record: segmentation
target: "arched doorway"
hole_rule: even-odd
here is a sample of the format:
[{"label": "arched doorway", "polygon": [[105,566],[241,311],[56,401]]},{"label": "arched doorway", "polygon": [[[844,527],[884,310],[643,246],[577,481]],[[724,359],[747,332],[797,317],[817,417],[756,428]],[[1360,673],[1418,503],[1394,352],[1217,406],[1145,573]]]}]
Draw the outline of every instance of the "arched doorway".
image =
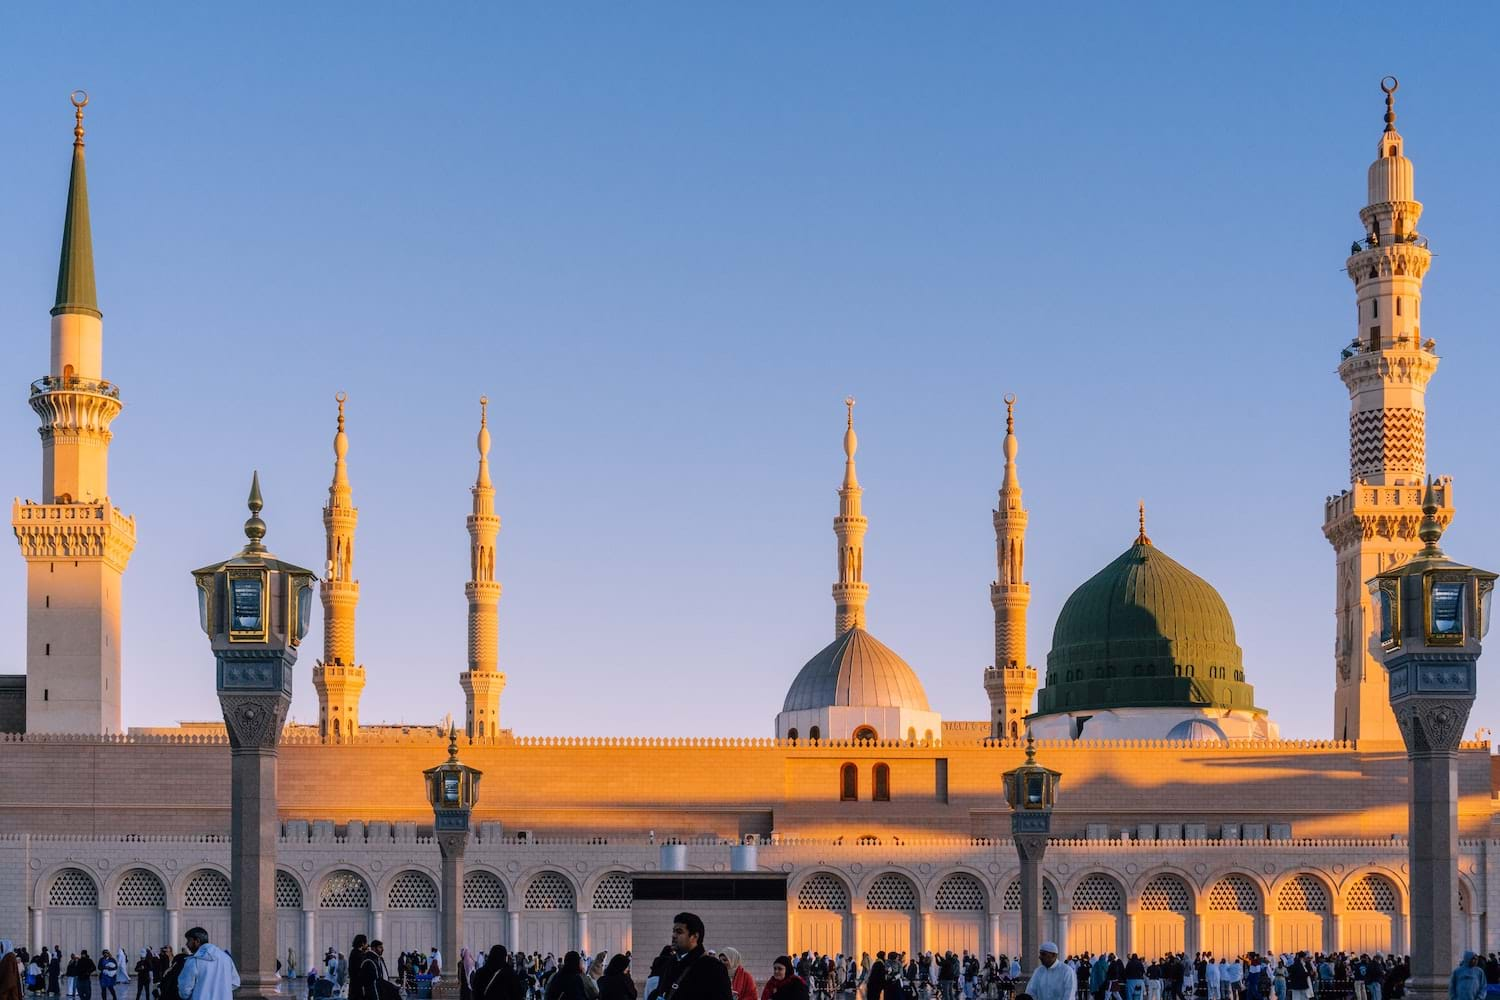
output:
[{"label": "arched doorway", "polygon": [[948,876],[939,883],[934,893],[933,940],[922,945],[936,952],[971,953],[981,955],[988,953],[987,928],[988,898],[983,884],[971,874],[960,872]]},{"label": "arched doorway", "polygon": [[134,960],[142,948],[156,949],[168,942],[166,911],[166,891],[162,880],[152,871],[137,868],[125,872],[116,888],[111,947],[119,945],[129,960],[126,964],[133,968]]},{"label": "arched doorway", "polygon": [[1068,941],[1065,946],[1070,955],[1086,951],[1092,954],[1122,951],[1119,932],[1124,906],[1124,891],[1120,884],[1110,876],[1097,872],[1086,875],[1074,889],[1072,894]]},{"label": "arched doorway", "polygon": [[511,946],[507,938],[507,896],[504,885],[496,874],[483,870],[471,870],[464,875],[464,945],[477,954],[486,952],[496,944]]},{"label": "arched doorway", "polygon": [[[1010,882],[1002,896],[1002,910],[1000,952],[1006,955],[1018,955],[1021,948],[1021,886],[1019,876]],[[1055,888],[1048,879],[1042,878],[1042,926],[1041,933],[1044,939],[1056,939],[1056,928],[1057,897]]]},{"label": "arched doorway", "polygon": [[561,873],[549,870],[538,873],[527,885],[524,895],[524,908],[521,920],[521,947],[524,952],[561,955],[575,947],[576,894],[571,882]]},{"label": "arched doorway", "polygon": [[[394,954],[416,950],[426,955],[432,948],[441,946],[438,907],[438,889],[431,877],[422,871],[406,870],[397,874],[388,889],[386,905],[387,909],[384,929],[386,947]],[[451,958],[445,955],[444,962],[452,962]]]},{"label": "arched doorway", "polygon": [[194,927],[202,927],[208,932],[210,941],[228,949],[230,940],[230,909],[232,893],[228,877],[216,869],[202,869],[195,872],[188,878],[183,892],[181,926],[183,932]]},{"label": "arched doorway", "polygon": [[290,872],[278,869],[276,873],[274,893],[276,908],[277,930],[277,958],[283,962],[283,973],[288,954],[293,955],[295,971],[306,975],[306,963],[310,960],[311,942],[304,947],[301,930],[303,895],[300,883]]},{"label": "arched doorway", "polygon": [[632,946],[631,913],[633,902],[633,883],[629,875],[622,872],[610,872],[594,887],[589,928],[589,952],[596,954],[601,950],[612,954],[630,951]]},{"label": "arched doorway", "polygon": [[1186,951],[1187,926],[1194,910],[1192,890],[1182,878],[1172,873],[1161,873],[1152,877],[1141,890],[1139,913],[1137,917],[1135,939],[1129,943],[1128,950],[1145,956],[1157,957]]},{"label": "arched doorway", "polygon": [[87,872],[77,868],[66,868],[54,875],[46,891],[46,943],[58,945],[67,954],[86,948],[96,957],[99,953],[99,887]]},{"label": "arched doorway", "polygon": [[844,930],[850,910],[850,892],[842,879],[828,872],[815,872],[804,881],[797,891],[791,938],[796,952],[816,951],[822,954],[836,954],[844,950]]},{"label": "arched doorway", "polygon": [[1383,876],[1371,873],[1357,878],[1346,890],[1342,923],[1344,942],[1341,947],[1351,952],[1372,955],[1376,952],[1391,953],[1396,942],[1396,921],[1400,911],[1398,890],[1392,882]]},{"label": "arched doorway", "polygon": [[330,872],[322,881],[318,893],[318,910],[316,924],[316,947],[309,946],[319,960],[331,948],[347,955],[354,935],[371,933],[370,908],[371,897],[369,885],[361,875],[346,869]]},{"label": "arched doorway", "polygon": [[858,950],[874,954],[879,951],[912,953],[916,946],[914,930],[919,910],[917,891],[912,882],[903,875],[893,872],[881,873],[871,884],[865,896],[865,916],[863,922],[863,941],[858,943]]},{"label": "arched doorway", "polygon": [[1207,913],[1204,924],[1204,939],[1197,947],[1211,952],[1217,956],[1240,955],[1252,951],[1257,918],[1261,911],[1261,895],[1254,882],[1244,874],[1230,873],[1210,886],[1207,897]]},{"label": "arched doorway", "polygon": [[1325,921],[1330,911],[1330,898],[1326,887],[1322,881],[1310,874],[1300,873],[1287,880],[1280,888],[1277,895],[1277,913],[1274,924],[1277,952],[1294,954],[1301,950],[1316,952],[1324,950]]}]

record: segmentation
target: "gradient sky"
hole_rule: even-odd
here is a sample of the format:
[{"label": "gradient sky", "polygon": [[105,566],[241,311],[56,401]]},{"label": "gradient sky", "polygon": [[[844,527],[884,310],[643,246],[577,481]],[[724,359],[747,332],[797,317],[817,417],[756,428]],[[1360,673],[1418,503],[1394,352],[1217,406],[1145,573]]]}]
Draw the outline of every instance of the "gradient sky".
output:
[{"label": "gradient sky", "polygon": [[[89,89],[88,155],[106,375],[124,388],[111,456],[112,499],[139,521],[125,592],[125,720],[130,726],[217,718],[212,658],[198,626],[190,570],[238,549],[251,468],[261,472],[272,551],[319,569],[337,390],[348,391],[365,721],[430,721],[463,711],[468,512],[480,394],[490,395],[500,533],[502,717],[518,734],[768,735],[792,676],[833,634],[834,535],[844,395],[857,396],[871,629],[917,668],[935,709],[951,720],[986,716],[981,670],[992,660],[993,507],[1001,475],[1002,394],[1016,392],[1026,506],[1032,663],[1043,666],[1057,612],[1070,591],[1131,543],[1141,496],[1155,543],[1216,586],[1234,614],[1256,696],[1291,737],[1332,735],[1334,557],[1320,530],[1324,497],[1347,486],[1347,395],[1334,370],[1354,327],[1353,289],[1342,270],[1381,126],[1380,76],[1400,76],[1398,111],[1436,259],[1425,288],[1423,327],[1445,360],[1428,393],[1429,468],[1455,476],[1458,517],[1444,544],[1460,560],[1500,569],[1494,424],[1498,245],[1495,8],[1376,14],[1345,6],[909,4],[32,5],[1,14],[0,313],[10,405],[0,427],[6,494],[38,497],[40,450],[25,386],[44,373],[72,127],[69,90]],[[13,553],[0,577],[0,672],[24,670],[24,562]],[[317,718],[310,673],[322,640],[316,624],[297,667],[295,719]],[[1500,681],[1487,669],[1470,727],[1500,724]]]}]

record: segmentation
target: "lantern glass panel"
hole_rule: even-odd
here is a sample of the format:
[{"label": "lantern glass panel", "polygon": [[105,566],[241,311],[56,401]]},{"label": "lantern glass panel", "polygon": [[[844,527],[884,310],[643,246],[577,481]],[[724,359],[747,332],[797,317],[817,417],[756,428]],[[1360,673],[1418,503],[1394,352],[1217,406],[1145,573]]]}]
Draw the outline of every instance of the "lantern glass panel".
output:
[{"label": "lantern glass panel", "polygon": [[445,804],[455,805],[459,803],[460,789],[460,775],[451,773],[443,775],[443,797]]},{"label": "lantern glass panel", "polygon": [[300,640],[306,636],[310,623],[313,588],[309,582],[303,581],[297,590],[297,621],[296,636]]},{"label": "lantern glass panel", "polygon": [[242,577],[230,579],[231,628],[236,630],[256,631],[262,628],[262,617],[261,580],[253,577]]},{"label": "lantern glass panel", "polygon": [[1462,607],[1463,583],[1459,581],[1440,581],[1432,582],[1430,596],[1430,614],[1431,630],[1434,635],[1445,637],[1461,636],[1463,629],[1463,611]]},{"label": "lantern glass panel", "polygon": [[1043,803],[1044,782],[1042,775],[1032,775],[1027,778],[1026,785],[1026,806],[1031,807],[1040,807]]}]

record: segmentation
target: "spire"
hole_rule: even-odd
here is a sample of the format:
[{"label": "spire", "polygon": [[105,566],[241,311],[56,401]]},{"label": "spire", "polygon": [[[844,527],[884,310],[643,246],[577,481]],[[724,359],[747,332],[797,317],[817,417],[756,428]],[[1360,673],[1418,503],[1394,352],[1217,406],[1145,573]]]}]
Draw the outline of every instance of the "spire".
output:
[{"label": "spire", "polygon": [[259,517],[264,505],[257,471],[253,472],[251,487],[247,502],[251,515],[243,527],[248,540],[243,553],[262,553],[266,551],[262,541],[266,533],[266,523]]},{"label": "spire", "polygon": [[1418,529],[1418,536],[1424,543],[1424,548],[1419,554],[1419,558],[1443,558],[1444,554],[1439,545],[1444,529],[1438,518],[1439,509],[1432,477],[1428,475],[1422,503],[1422,512],[1423,516]]},{"label": "spire", "polygon": [[1006,434],[1003,445],[1005,460],[1005,466],[1001,489],[1002,502],[1004,506],[1015,508],[1020,507],[1020,489],[1016,458],[1018,443],[1014,430],[1014,406],[1017,398],[1014,393],[1004,396],[1007,411],[1006,420]]},{"label": "spire", "polygon": [[479,465],[475,488],[480,489],[487,489],[492,487],[489,470],[488,456],[491,444],[491,437],[487,425],[487,396],[481,396],[480,400],[481,408],[481,426],[477,439],[477,445],[479,453]]},{"label": "spire", "polygon": [[75,136],[58,276],[55,305],[51,312],[54,316],[65,313],[81,313],[97,317],[101,316],[97,303],[84,154],[83,108],[89,103],[87,93],[79,89],[69,96],[75,110]]},{"label": "spire", "polygon": [[861,512],[862,489],[857,480],[854,457],[859,443],[851,420],[855,401],[852,396],[845,399],[847,414],[843,445],[846,456],[845,474],[839,493],[839,513],[834,522],[834,530],[837,538],[838,578],[832,590],[836,605],[835,624],[836,637],[843,635],[852,629],[865,627],[865,607],[869,586],[863,582],[863,539],[868,522]]},{"label": "spire", "polygon": [[1399,81],[1393,75],[1382,78],[1380,86],[1385,95],[1386,112],[1384,116],[1385,132],[1395,132],[1394,93],[1399,89]]},{"label": "spire", "polygon": [[1152,543],[1146,532],[1146,518],[1144,501],[1143,499],[1138,502],[1138,514],[1139,532],[1134,544],[1139,545],[1151,545]]},{"label": "spire", "polygon": [[338,409],[337,428],[334,440],[335,464],[333,477],[329,492],[331,508],[349,507],[353,495],[347,472],[348,439],[345,429],[345,403],[347,399],[347,393],[341,391],[335,395]]}]

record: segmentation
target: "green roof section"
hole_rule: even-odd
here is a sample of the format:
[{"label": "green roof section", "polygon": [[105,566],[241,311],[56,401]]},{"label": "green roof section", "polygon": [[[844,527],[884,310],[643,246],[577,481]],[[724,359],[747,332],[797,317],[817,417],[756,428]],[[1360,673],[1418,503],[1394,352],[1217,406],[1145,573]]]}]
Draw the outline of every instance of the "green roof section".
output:
[{"label": "green roof section", "polygon": [[1210,584],[1152,545],[1143,533],[1136,543],[1073,592],[1059,613],[1048,658],[1045,686],[1038,694],[1037,715],[1128,708],[1221,708],[1256,712],[1253,688],[1245,680],[1241,650],[1236,641],[1234,623],[1224,600]]},{"label": "green roof section", "polygon": [[55,304],[50,314],[80,313],[102,318],[97,302],[83,142],[80,134],[74,145],[64,225]]}]

